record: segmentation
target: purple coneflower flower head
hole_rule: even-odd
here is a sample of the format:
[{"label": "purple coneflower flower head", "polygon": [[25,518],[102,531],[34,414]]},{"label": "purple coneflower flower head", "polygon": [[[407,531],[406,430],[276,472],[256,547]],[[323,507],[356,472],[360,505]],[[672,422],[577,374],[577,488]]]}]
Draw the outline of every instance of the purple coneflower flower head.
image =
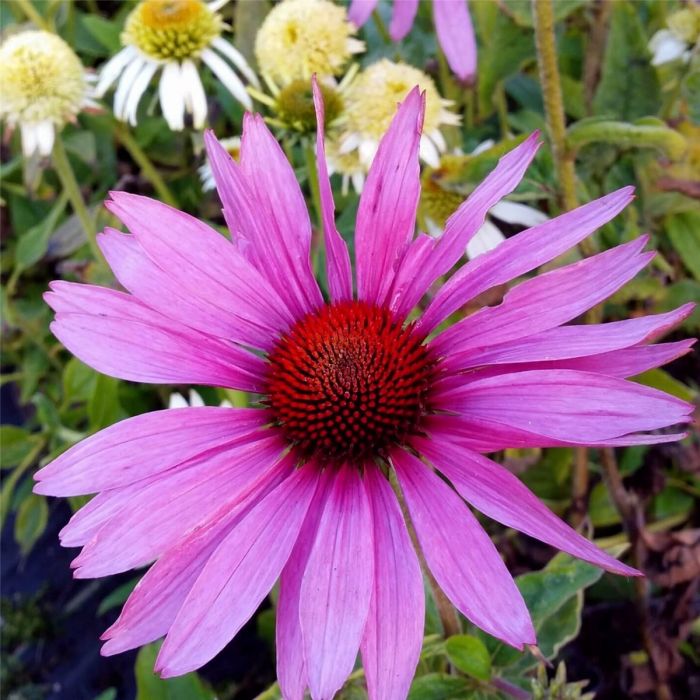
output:
[{"label": "purple coneflower flower head", "polygon": [[[371,698],[405,698],[421,651],[425,595],[419,562],[388,475],[395,474],[429,569],[452,603],[477,626],[518,649],[537,641],[528,610],[497,550],[468,507],[616,574],[637,575],[557,518],[515,476],[483,454],[509,446],[618,445],[664,442],[681,436],[649,432],[688,421],[690,404],[625,379],[687,352],[691,342],[648,344],[690,312],[690,305],[666,314],[599,325],[565,325],[630,280],[651,258],[644,237],[516,285],[498,306],[483,309],[440,331],[446,319],[481,292],[514,279],[555,258],[614,217],[633,199],[627,187],[519,234],[458,269],[431,298],[427,291],[456,265],[491,207],[515,188],[539,147],[536,133],[507,155],[449,220],[439,238],[414,233],[420,186],[418,154],[425,99],[415,88],[401,104],[371,166],[357,213],[354,275],[347,246],[338,233],[324,152],[322,99],[314,83],[318,125],[317,151],[329,298],[325,300],[310,264],[312,229],[302,193],[284,153],[259,115],[246,115],[238,164],[209,132],[205,141],[232,240],[192,217],[146,197],[116,192],[106,205],[132,233],[107,229],[100,237],[101,249],[126,293],[89,285],[55,282],[45,297],[56,313],[52,332],[79,358],[97,370],[128,381],[212,385],[259,393],[259,408],[185,407],[142,414],[113,425],[72,447],[37,474],[36,492],[61,496],[97,494],[60,533],[63,545],[83,547],[73,564],[77,578],[106,576],[153,563],[104,637],[107,656],[165,637],[155,668],[165,677],[186,673],[206,663],[230,641],[280,579],[277,630],[278,677],[284,698],[330,698],[343,685],[360,651]],[[412,322],[408,316],[428,297],[427,308]]]},{"label": "purple coneflower flower head", "polygon": [[[468,0],[432,0],[433,18],[439,44],[451,69],[461,81],[472,82],[476,74],[477,60],[477,50],[475,34],[468,7]],[[418,10],[419,0],[394,0],[389,32],[393,41],[399,41],[407,35],[412,27]],[[378,4],[378,0],[352,0],[348,13],[349,19],[359,27],[367,22]]]}]

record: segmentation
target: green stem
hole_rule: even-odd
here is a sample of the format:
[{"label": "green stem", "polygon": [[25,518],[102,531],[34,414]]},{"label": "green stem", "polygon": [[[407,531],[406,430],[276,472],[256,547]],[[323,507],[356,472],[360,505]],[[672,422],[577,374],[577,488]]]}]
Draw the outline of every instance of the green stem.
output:
[{"label": "green stem", "polygon": [[103,261],[102,255],[96,241],[95,223],[87,208],[61,138],[57,135],[55,141],[52,155],[54,168],[67,195],[73,209],[85,233],[91,251],[96,261]]},{"label": "green stem", "polygon": [[552,0],[532,0],[532,5],[537,53],[537,60],[544,101],[546,122],[559,184],[561,204],[564,210],[571,210],[577,206],[574,164],[573,159],[566,149],[566,128],[561,83],[557,59],[554,13]]},{"label": "green stem", "polygon": [[150,182],[160,199],[171,206],[177,207],[178,203],[174,195],[144,151],[125,125],[121,123],[116,123],[115,130],[115,134],[117,138],[126,149],[134,161],[141,169],[143,176]]},{"label": "green stem", "polygon": [[493,98],[496,107],[502,139],[509,139],[512,135],[508,122],[508,112],[507,101],[504,87],[502,82],[499,82],[495,87]]},{"label": "green stem", "polygon": [[39,28],[46,31],[53,31],[53,30],[50,24],[38,11],[29,0],[15,0],[15,2],[20,8],[26,17]]},{"label": "green stem", "polygon": [[316,162],[314,149],[312,144],[309,142],[304,145],[304,152],[310,189],[318,226],[321,227],[323,223],[321,201]]},{"label": "green stem", "polygon": [[386,44],[391,44],[392,40],[387,28],[379,12],[375,9],[372,13],[373,20],[381,37]]}]

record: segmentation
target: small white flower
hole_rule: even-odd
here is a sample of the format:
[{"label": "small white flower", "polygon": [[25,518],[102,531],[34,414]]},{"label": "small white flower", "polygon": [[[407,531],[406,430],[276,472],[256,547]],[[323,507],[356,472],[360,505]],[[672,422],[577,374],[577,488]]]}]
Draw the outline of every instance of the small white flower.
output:
[{"label": "small white flower", "polygon": [[700,6],[695,3],[689,3],[686,7],[671,14],[667,19],[667,28],[661,29],[654,34],[649,42],[649,49],[653,54],[651,64],[656,66],[679,60],[686,64],[690,61],[693,49],[700,41]]},{"label": "small white flower", "polygon": [[104,95],[116,81],[117,85],[114,100],[114,113],[118,118],[135,126],[139,102],[154,77],[160,70],[159,97],[162,113],[172,130],[184,129],[185,113],[192,114],[194,128],[203,128],[207,115],[207,101],[199,74],[199,64],[204,63],[246,109],[252,109],[252,102],[243,82],[233,69],[235,67],[250,84],[260,86],[257,77],[240,52],[220,35],[225,27],[221,16],[216,12],[225,2],[218,0],[207,4],[201,0],[142,0],[128,16],[122,35],[123,48],[102,67],[96,91],[99,96]]},{"label": "small white flower", "polygon": [[656,32],[652,37],[649,43],[649,48],[653,55],[651,63],[656,66],[676,60],[681,59],[686,63],[690,57],[690,52],[686,43],[669,29],[663,29]]},{"label": "small white flower", "polygon": [[[201,184],[204,191],[214,190],[216,186],[210,162],[207,157],[204,163],[198,169]],[[232,137],[221,139],[220,143],[233,158],[238,162],[240,155],[241,141],[240,137]]]},{"label": "small white flower", "polygon": [[[199,393],[192,389],[189,390],[189,402],[183,395],[178,392],[172,393],[169,398],[169,403],[168,408],[172,409],[192,407],[202,407],[206,405]],[[232,404],[227,400],[223,400],[219,405],[225,408],[233,408]]]},{"label": "small white flower", "polygon": [[22,148],[25,157],[37,153],[46,157],[52,151],[56,133],[68,122],[73,120],[84,107],[98,107],[89,97],[90,81],[86,72],[78,57],[64,40],[52,33],[38,30],[22,32],[11,36],[0,46],[0,116],[12,128],[19,126],[21,132]]}]

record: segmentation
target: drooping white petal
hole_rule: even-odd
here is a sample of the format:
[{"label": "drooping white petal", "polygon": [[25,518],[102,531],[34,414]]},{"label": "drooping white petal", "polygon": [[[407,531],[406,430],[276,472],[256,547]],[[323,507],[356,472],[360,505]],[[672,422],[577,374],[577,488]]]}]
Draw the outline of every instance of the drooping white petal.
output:
[{"label": "drooping white petal", "polygon": [[38,123],[35,127],[35,132],[38,150],[41,155],[46,156],[50,155],[53,148],[55,137],[55,128],[53,124],[50,120],[46,120]]},{"label": "drooping white petal", "polygon": [[503,200],[491,208],[490,213],[497,218],[509,224],[519,224],[529,228],[543,223],[549,219],[547,215],[540,211],[534,208],[524,204],[507,200]]},{"label": "drooping white petal", "polygon": [[204,49],[201,54],[202,59],[235,98],[247,109],[252,111],[252,101],[241,80],[223,59],[216,53],[210,49]]},{"label": "drooping white petal", "polygon": [[439,167],[440,161],[439,151],[431,139],[427,136],[423,135],[420,140],[419,154],[421,159],[429,166],[435,168]]},{"label": "drooping white petal", "polygon": [[227,57],[238,69],[249,82],[257,88],[261,87],[259,81],[255,73],[247,62],[243,55],[230,43],[221,37],[216,37],[212,42],[212,46]]},{"label": "drooping white petal", "polygon": [[126,110],[127,99],[142,69],[147,65],[147,60],[138,55],[129,64],[120,77],[114,99],[114,114],[120,120],[125,121],[127,117]]},{"label": "drooping white petal", "polygon": [[183,61],[181,68],[182,76],[186,92],[186,102],[193,116],[193,124],[196,129],[203,128],[207,115],[207,102],[205,93],[196,67],[190,59]]},{"label": "drooping white petal", "polygon": [[159,94],[161,107],[163,114],[171,129],[177,131],[183,129],[184,125],[184,114],[185,108],[184,93],[180,68],[178,62],[170,62],[165,65],[159,86]]},{"label": "drooping white petal", "polygon": [[467,244],[466,251],[468,258],[472,259],[497,247],[505,238],[498,228],[494,224],[487,220]]},{"label": "drooping white petal", "polygon": [[27,157],[31,156],[37,148],[37,135],[36,130],[37,128],[35,124],[21,124],[21,132],[22,148],[23,154]]},{"label": "drooping white petal", "polygon": [[137,116],[138,106],[141,99],[153,76],[159,67],[157,63],[149,61],[145,64],[134,81],[129,92],[124,109],[124,115],[126,120],[134,127],[137,122]]},{"label": "drooping white petal", "polygon": [[137,49],[133,46],[127,46],[120,51],[107,62],[100,71],[99,78],[95,90],[95,94],[98,98],[103,96],[127,66],[139,55]]}]

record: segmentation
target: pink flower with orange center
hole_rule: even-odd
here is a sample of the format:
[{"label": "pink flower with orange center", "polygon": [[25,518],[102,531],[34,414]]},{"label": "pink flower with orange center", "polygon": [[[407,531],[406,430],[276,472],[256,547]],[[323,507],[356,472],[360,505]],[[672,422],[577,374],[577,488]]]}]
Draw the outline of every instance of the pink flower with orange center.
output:
[{"label": "pink flower with orange center", "polygon": [[539,147],[536,133],[507,155],[448,221],[440,238],[414,234],[420,186],[418,155],[425,98],[415,88],[399,108],[371,166],[357,213],[354,275],[347,246],[337,231],[324,151],[322,100],[314,83],[318,125],[317,152],[329,296],[325,298],[310,266],[312,227],[293,169],[259,115],[246,115],[238,164],[209,132],[208,151],[231,240],[191,216],[144,197],[114,192],[106,205],[132,233],[107,229],[100,237],[101,249],[126,293],[89,285],[55,282],[45,299],[57,313],[52,332],[79,358],[100,372],[131,381],[221,386],[258,394],[258,408],[185,407],[143,414],[118,423],[72,447],[37,474],[36,492],[60,496],[97,494],[60,533],[63,545],[83,547],[73,564],[76,578],[105,576],[153,563],[104,637],[103,654],[113,654],[165,637],[155,668],[165,677],[186,673],[206,663],[232,639],[280,579],[277,625],[278,678],[284,698],[330,698],[340,689],[361,652],[371,698],[405,698],[420,655],[424,617],[424,587],[418,559],[388,475],[395,473],[429,569],[449,599],[473,623],[517,649],[537,641],[528,610],[500,555],[464,501],[490,517],[617,574],[639,573],[605,553],[550,512],[515,476],[483,454],[510,446],[625,445],[671,441],[682,435],[650,432],[689,421],[690,404],[625,379],[687,352],[692,342],[648,344],[691,312],[691,304],[666,314],[599,325],[565,325],[628,282],[651,258],[644,237],[520,283],[496,306],[482,309],[443,329],[446,320],[481,292],[524,274],[559,256],[617,215],[633,198],[628,187],[523,232],[459,268],[431,295],[429,289],[454,268],[491,207],[514,190]]}]

